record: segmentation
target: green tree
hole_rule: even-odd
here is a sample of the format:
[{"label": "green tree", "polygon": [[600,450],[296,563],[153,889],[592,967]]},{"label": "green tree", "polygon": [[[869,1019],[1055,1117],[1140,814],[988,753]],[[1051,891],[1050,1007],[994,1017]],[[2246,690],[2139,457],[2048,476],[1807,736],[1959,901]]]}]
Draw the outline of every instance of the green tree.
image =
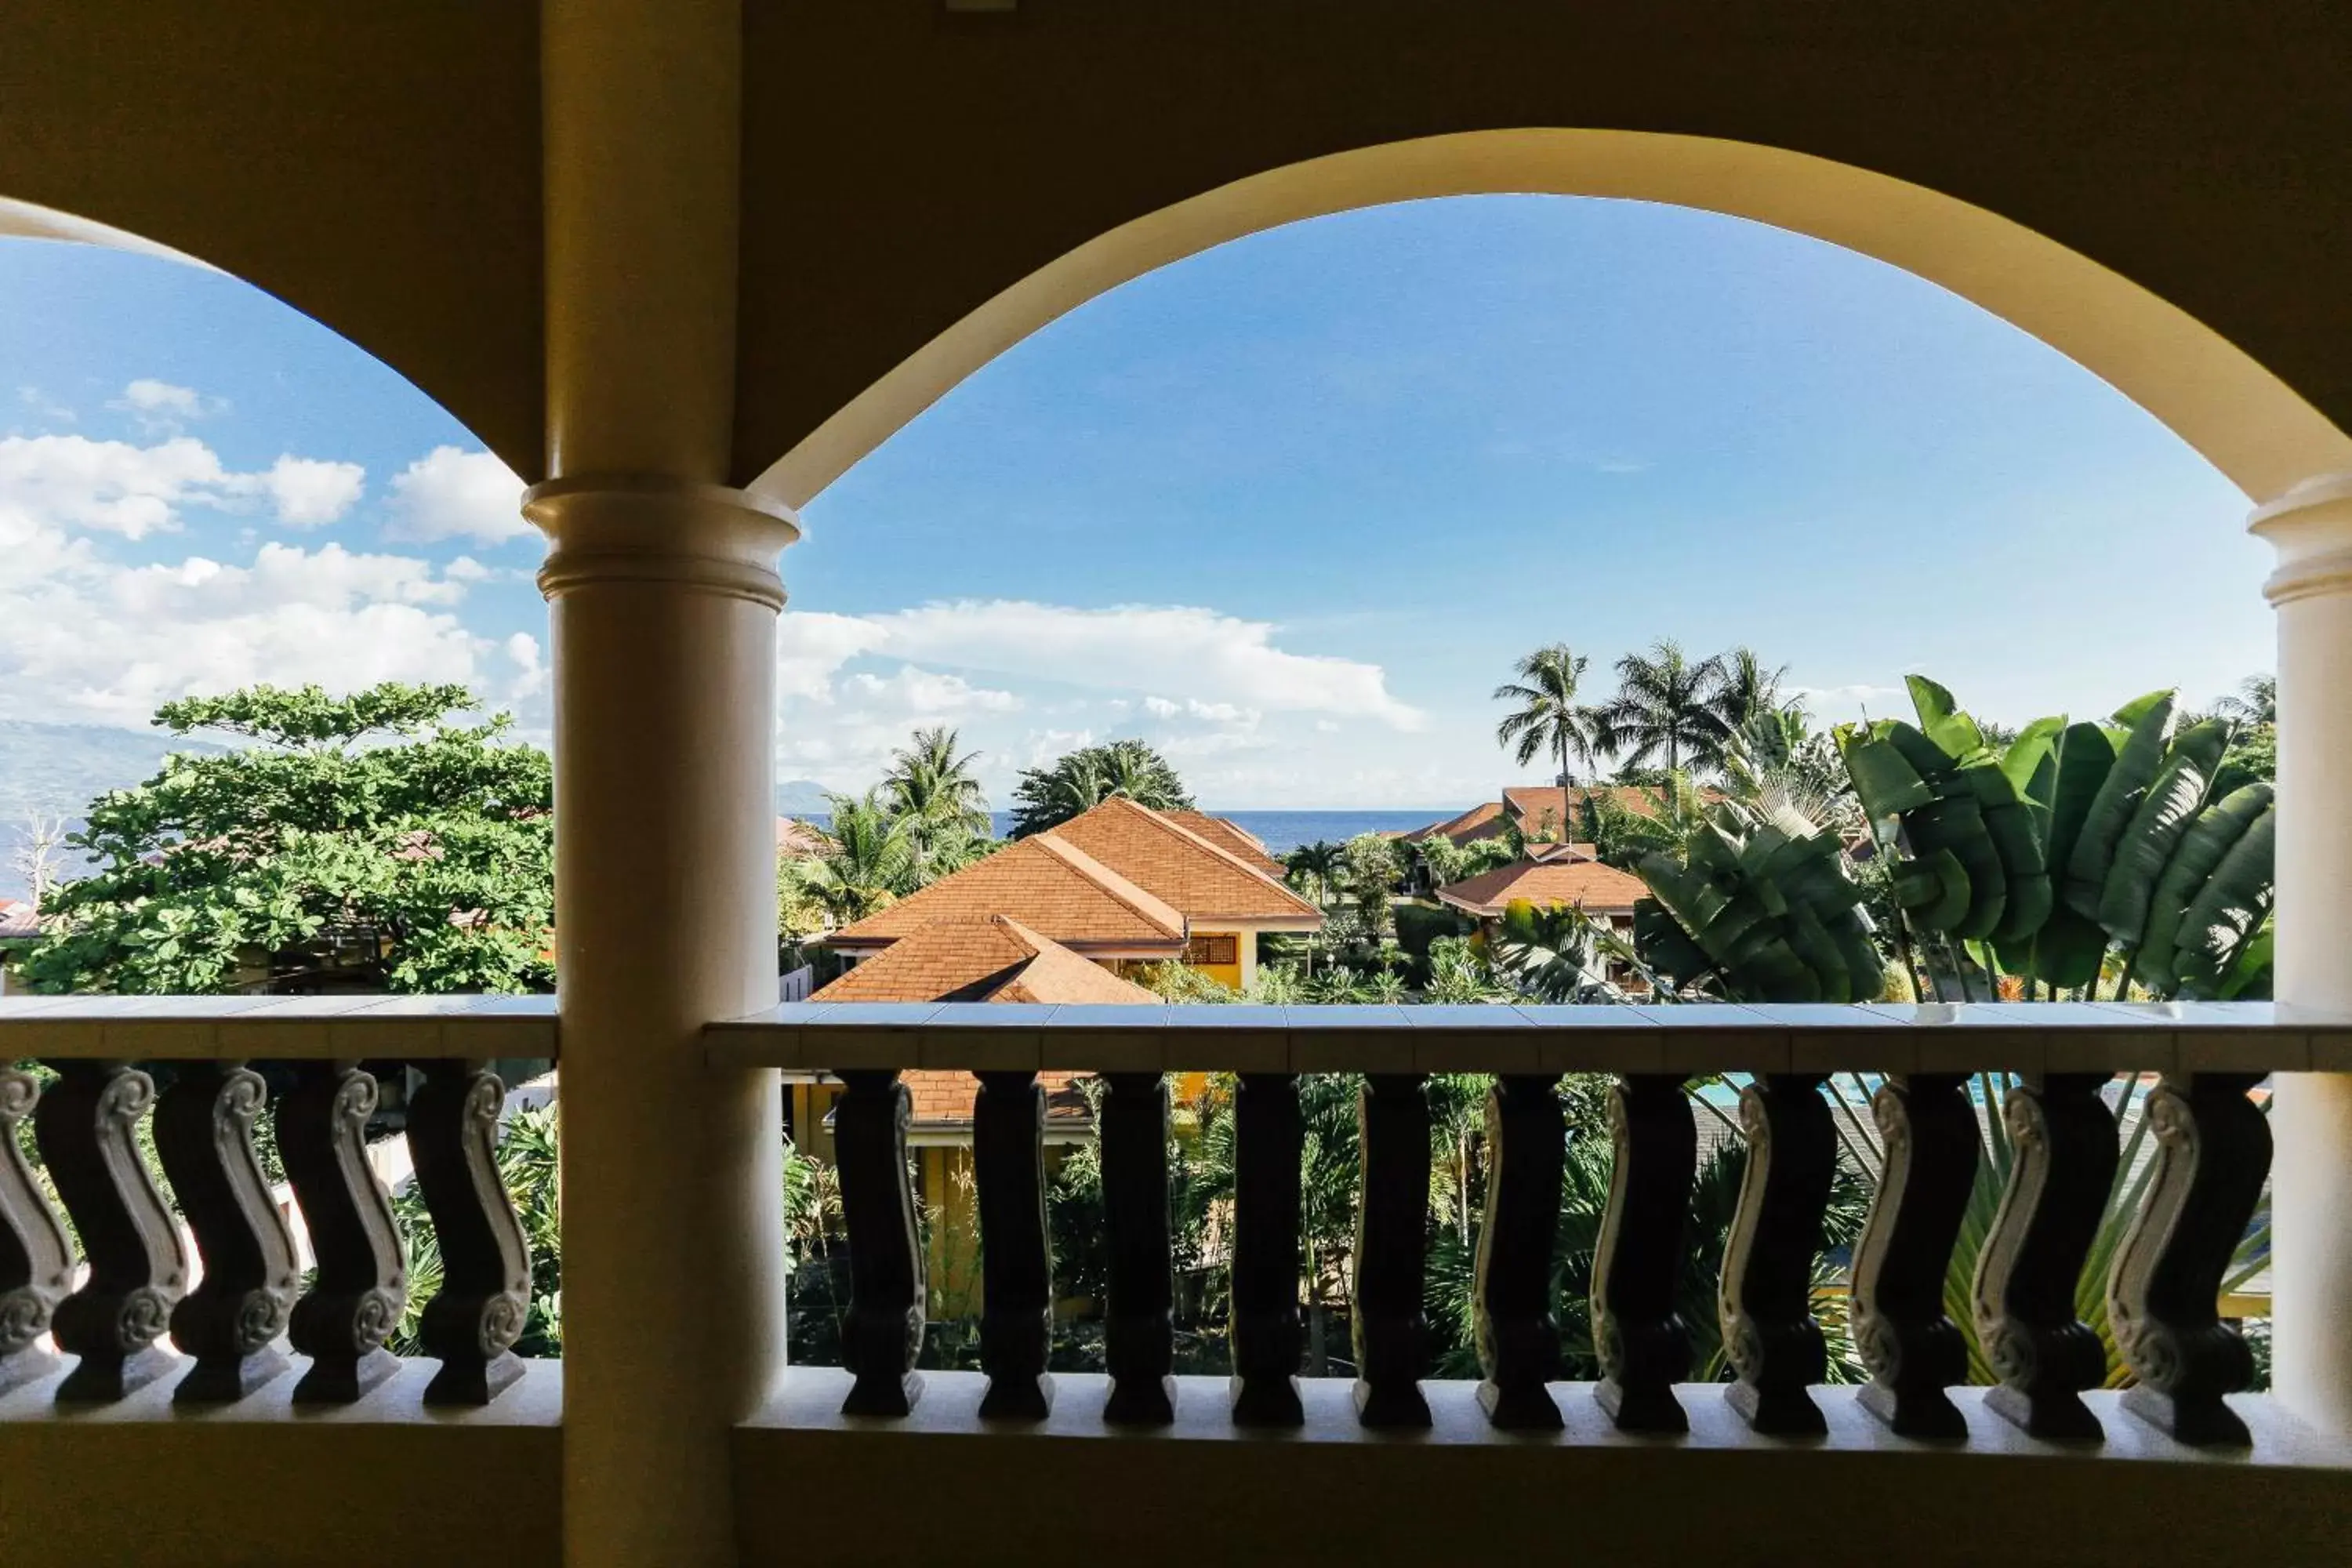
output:
[{"label": "green tree", "polygon": [[552,985],[552,775],[546,752],[505,740],[509,716],[461,724],[475,698],[464,687],[386,683],[346,696],[260,686],[163,704],[154,721],[178,736],[218,731],[252,742],[235,751],[172,754],[153,779],[92,802],[73,844],[98,863],[94,873],[49,890],[45,933],[25,962],[31,987],[50,992],[199,993],[338,987],[419,993],[546,990]]},{"label": "green tree", "polygon": [[1574,783],[1571,759],[1591,767],[1601,749],[1594,712],[1578,701],[1579,684],[1589,661],[1564,644],[1552,644],[1522,657],[1516,666],[1519,679],[1496,687],[1492,699],[1519,704],[1496,725],[1496,743],[1511,752],[1517,764],[1525,767],[1538,755],[1549,754],[1557,764],[1557,782],[1564,788]]},{"label": "green tree", "polygon": [[1708,705],[1727,734],[1738,731],[1754,718],[1780,711],[1783,706],[1779,694],[1780,682],[1787,673],[1787,666],[1767,668],[1762,658],[1754,648],[1741,645],[1717,658],[1717,674],[1707,697]]},{"label": "green tree", "polygon": [[1364,833],[1349,839],[1343,849],[1344,881],[1356,900],[1370,939],[1376,944],[1387,929],[1390,906],[1402,868],[1395,842],[1377,833]]},{"label": "green tree", "polygon": [[951,873],[984,855],[991,846],[992,825],[983,791],[971,770],[978,752],[958,753],[959,732],[944,726],[914,731],[909,745],[895,751],[881,790],[893,816],[904,822],[914,850],[919,886]]},{"label": "green tree", "polygon": [[1124,739],[1068,752],[1046,767],[1025,770],[1016,783],[1011,837],[1017,839],[1047,830],[1115,796],[1123,796],[1155,810],[1192,810],[1195,804],[1173,769],[1155,750],[1139,739]]},{"label": "green tree", "polygon": [[1345,862],[1343,847],[1327,841],[1319,840],[1296,847],[1283,857],[1288,883],[1323,907],[1328,906],[1343,873]]},{"label": "green tree", "polygon": [[848,925],[875,913],[921,886],[919,852],[908,819],[895,813],[878,788],[860,796],[829,794],[831,848],[796,863],[801,893],[817,902],[837,925]]},{"label": "green tree", "polygon": [[1661,639],[1645,654],[1627,654],[1615,666],[1620,683],[1618,694],[1597,710],[1597,746],[1634,769],[1658,760],[1670,773],[1685,767],[1711,766],[1718,761],[1730,731],[1715,706],[1725,679],[1725,667],[1717,657],[1692,661],[1674,639]]}]

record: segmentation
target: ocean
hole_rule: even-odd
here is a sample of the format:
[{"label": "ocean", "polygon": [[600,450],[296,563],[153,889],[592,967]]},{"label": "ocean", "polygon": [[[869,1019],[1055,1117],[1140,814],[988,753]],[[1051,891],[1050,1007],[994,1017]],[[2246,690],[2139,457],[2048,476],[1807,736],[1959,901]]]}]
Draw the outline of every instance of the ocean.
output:
[{"label": "ocean", "polygon": [[[1301,845],[1320,840],[1339,843],[1362,833],[1417,828],[1457,816],[1464,806],[1414,810],[1229,810],[1203,807],[1208,814],[1230,819],[1262,840],[1270,853],[1278,856]],[[1001,837],[1010,831],[1011,813],[992,813],[994,831]],[[823,827],[829,822],[829,814],[820,812],[787,813]]]}]

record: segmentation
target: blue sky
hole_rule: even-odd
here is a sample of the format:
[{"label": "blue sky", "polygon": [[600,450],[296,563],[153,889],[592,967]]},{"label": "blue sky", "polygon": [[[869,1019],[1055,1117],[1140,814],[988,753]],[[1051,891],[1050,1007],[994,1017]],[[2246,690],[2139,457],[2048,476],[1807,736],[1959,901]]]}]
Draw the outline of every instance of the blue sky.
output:
[{"label": "blue sky", "polygon": [[[1534,197],[1423,203],[1323,219],[1252,237],[1146,277],[1080,309],[984,368],[813,501],[783,568],[793,596],[782,632],[780,772],[852,787],[918,722],[960,724],[1000,797],[1015,770],[1082,741],[1139,733],[1170,751],[1205,802],[1224,806],[1462,806],[1519,775],[1493,747],[1491,689],[1527,647],[1559,639],[1591,656],[1596,696],[1618,654],[1667,635],[1703,651],[1747,641],[1769,655],[1823,720],[1894,706],[1903,673],[1925,669],[1992,716],[2101,712],[2159,683],[2204,701],[2271,661],[2265,550],[2242,533],[2244,501],[2209,466],[2119,395],[2041,344],[1933,286],[1861,257],[1744,221],[1638,204]],[[237,679],[464,679],[542,728],[544,611],[528,580],[541,547],[512,518],[513,481],[448,417],[364,353],[233,279],[138,257],[0,240],[0,716],[134,724],[160,696]]]}]

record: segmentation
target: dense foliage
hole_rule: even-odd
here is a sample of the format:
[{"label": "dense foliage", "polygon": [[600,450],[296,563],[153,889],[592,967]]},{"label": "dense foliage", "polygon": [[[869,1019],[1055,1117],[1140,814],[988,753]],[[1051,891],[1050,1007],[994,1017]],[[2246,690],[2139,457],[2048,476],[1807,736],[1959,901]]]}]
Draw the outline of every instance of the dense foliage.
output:
[{"label": "dense foliage", "polygon": [[24,962],[30,986],[46,991],[198,993],[318,986],[424,993],[545,990],[551,985],[552,852],[551,763],[542,750],[505,741],[509,717],[459,722],[475,700],[463,687],[385,684],[348,696],[263,687],[163,704],[154,721],[178,737],[211,731],[247,742],[235,751],[173,753],[153,779],[94,801],[71,845],[97,863],[90,875],[55,887],[43,902],[44,936]]},{"label": "dense foliage", "polygon": [[1018,839],[1052,828],[1117,795],[1157,810],[1192,810],[1195,804],[1172,767],[1159,752],[1139,739],[1124,739],[1068,752],[1047,766],[1024,771],[1015,786],[1011,837]]}]

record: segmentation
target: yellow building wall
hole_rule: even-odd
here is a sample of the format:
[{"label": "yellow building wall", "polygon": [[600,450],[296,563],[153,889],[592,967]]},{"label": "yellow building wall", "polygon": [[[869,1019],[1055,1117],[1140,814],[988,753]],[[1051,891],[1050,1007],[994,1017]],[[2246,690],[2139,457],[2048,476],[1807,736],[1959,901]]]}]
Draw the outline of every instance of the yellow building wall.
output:
[{"label": "yellow building wall", "polygon": [[1233,931],[1196,931],[1192,932],[1185,957],[1187,965],[1234,991],[1243,990],[1247,977],[1245,973],[1246,948],[1255,943],[1254,934]]}]

